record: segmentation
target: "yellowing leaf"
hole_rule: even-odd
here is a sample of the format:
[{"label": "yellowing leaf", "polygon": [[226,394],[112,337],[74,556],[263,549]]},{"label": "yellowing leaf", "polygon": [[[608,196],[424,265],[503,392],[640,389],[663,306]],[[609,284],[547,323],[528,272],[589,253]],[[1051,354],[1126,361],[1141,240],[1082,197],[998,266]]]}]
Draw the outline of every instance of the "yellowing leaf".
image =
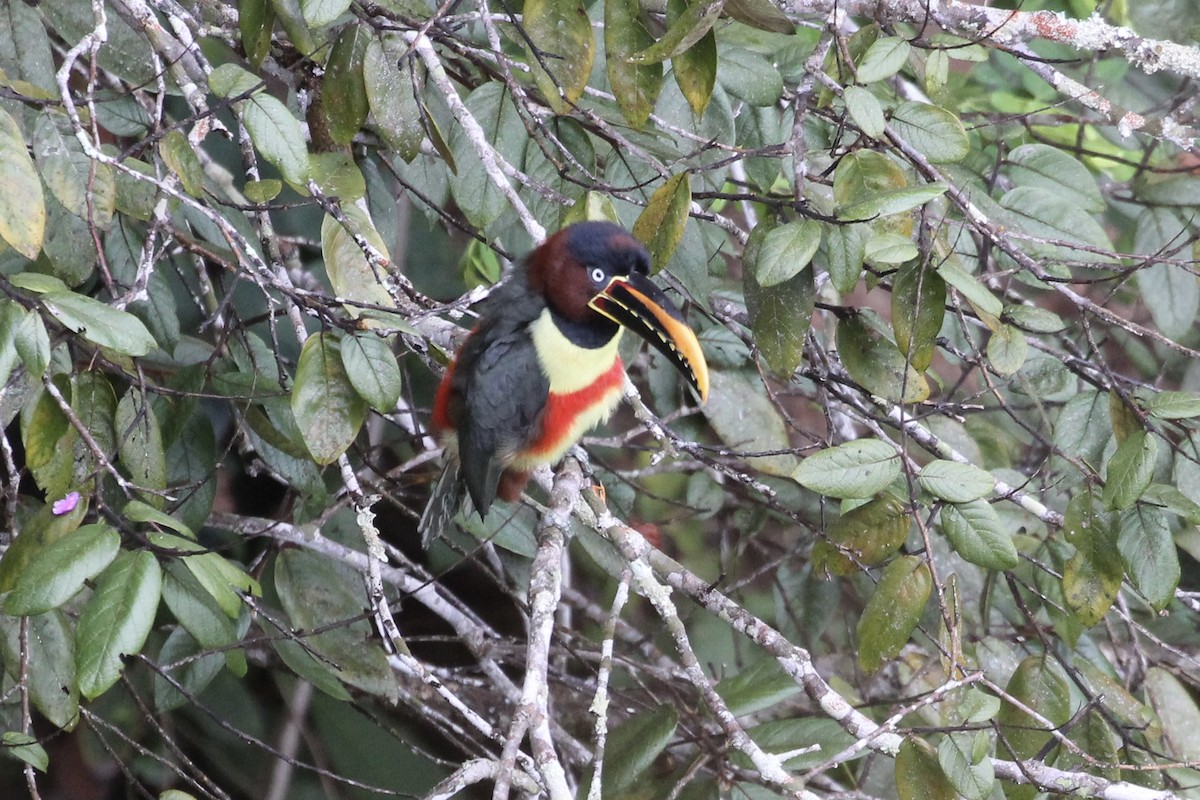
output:
[{"label": "yellowing leaf", "polygon": [[857,625],[857,634],[859,642],[859,662],[866,673],[875,672],[886,661],[896,656],[907,642],[918,622],[932,590],[932,579],[928,566],[916,556],[901,556],[887,565]]},{"label": "yellowing leaf", "polygon": [[837,348],[847,372],[870,393],[895,401],[908,403],[924,401],[931,391],[925,377],[911,366],[893,343],[865,321],[864,314],[860,312],[838,321]]},{"label": "yellowing leaf", "polygon": [[633,226],[633,235],[646,246],[652,257],[652,274],[664,268],[674,254],[682,239],[691,205],[691,190],[687,173],[680,173],[671,177],[653,193],[647,206]]},{"label": "yellowing leaf", "polygon": [[42,245],[46,223],[46,212],[41,181],[27,150],[24,138],[16,122],[6,110],[0,108],[0,236],[22,255],[31,260],[36,259]]},{"label": "yellowing leaf", "polygon": [[344,29],[334,42],[321,84],[321,110],[331,137],[336,144],[348,145],[366,120],[369,108],[363,73],[363,58],[371,36],[366,25],[354,24]]},{"label": "yellowing leaf", "polygon": [[522,19],[529,42],[526,49],[529,64],[539,88],[556,113],[569,113],[571,107],[582,95],[589,78],[595,50],[594,38],[586,9],[579,0],[526,0]]},{"label": "yellowing leaf", "polygon": [[660,62],[641,64],[630,61],[629,57],[650,45],[654,41],[646,25],[640,3],[635,0],[604,0],[606,66],[610,85],[624,117],[633,127],[641,127],[648,119],[661,88],[663,77],[663,68]]},{"label": "yellowing leaf", "polygon": [[829,525],[824,538],[817,541],[812,550],[813,571],[818,574],[835,575],[849,575],[887,560],[899,549],[907,537],[910,526],[909,517],[900,501],[889,494],[877,498],[848,511]]}]

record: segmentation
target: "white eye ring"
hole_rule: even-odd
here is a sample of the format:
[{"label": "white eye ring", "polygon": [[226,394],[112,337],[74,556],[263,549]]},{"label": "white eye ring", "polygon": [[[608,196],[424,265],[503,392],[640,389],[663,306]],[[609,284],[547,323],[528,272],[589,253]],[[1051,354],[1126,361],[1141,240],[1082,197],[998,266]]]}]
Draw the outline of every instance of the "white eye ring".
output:
[{"label": "white eye ring", "polygon": [[592,269],[590,276],[593,282],[597,284],[604,283],[606,276],[604,270],[597,267]]}]

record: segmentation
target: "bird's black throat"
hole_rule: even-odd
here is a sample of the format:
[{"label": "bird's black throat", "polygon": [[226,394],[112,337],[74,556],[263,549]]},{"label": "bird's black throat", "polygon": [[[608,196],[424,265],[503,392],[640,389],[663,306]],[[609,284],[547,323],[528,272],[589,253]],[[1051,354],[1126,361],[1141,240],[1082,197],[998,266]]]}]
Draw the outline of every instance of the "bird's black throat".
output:
[{"label": "bird's black throat", "polygon": [[599,349],[609,344],[617,334],[620,326],[615,322],[596,314],[595,318],[584,321],[572,320],[550,308],[552,319],[555,325],[568,341],[577,346],[588,349]]}]

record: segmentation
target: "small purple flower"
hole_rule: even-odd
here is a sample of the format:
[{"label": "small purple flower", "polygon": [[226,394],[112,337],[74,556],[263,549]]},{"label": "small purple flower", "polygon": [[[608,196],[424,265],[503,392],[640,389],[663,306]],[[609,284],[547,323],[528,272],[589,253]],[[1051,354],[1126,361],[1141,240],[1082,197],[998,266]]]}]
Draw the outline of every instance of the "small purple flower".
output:
[{"label": "small purple flower", "polygon": [[60,500],[55,501],[52,505],[52,514],[61,516],[68,513],[75,509],[79,502],[81,493],[73,491]]}]

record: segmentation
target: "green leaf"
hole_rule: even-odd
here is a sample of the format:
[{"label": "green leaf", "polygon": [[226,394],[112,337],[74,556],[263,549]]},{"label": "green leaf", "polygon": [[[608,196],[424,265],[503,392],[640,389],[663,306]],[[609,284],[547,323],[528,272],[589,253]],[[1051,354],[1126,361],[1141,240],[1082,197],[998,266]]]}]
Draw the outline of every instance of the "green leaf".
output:
[{"label": "green leaf", "polygon": [[[1045,188],[1017,187],[1006,193],[1000,201],[1005,223],[1016,231],[1031,237],[1077,244],[1102,250],[1110,250],[1112,245],[1103,227],[1081,207],[1073,204],[1070,196],[1053,193]],[[1032,254],[1043,258],[1090,263],[1115,263],[1114,258],[1105,254],[1063,245],[1035,242],[1028,242],[1027,247]]]},{"label": "green leaf", "polygon": [[871,91],[865,87],[851,85],[844,88],[843,93],[843,100],[847,110],[855,124],[869,137],[878,139],[883,135],[886,122],[881,104]]},{"label": "green leaf", "polygon": [[255,146],[267,161],[277,168],[284,179],[295,185],[303,185],[311,175],[307,149],[299,122],[281,101],[264,93],[258,93],[245,101],[242,114],[244,123]]},{"label": "green leaf", "polygon": [[380,309],[362,306],[377,306],[383,309],[394,308],[397,304],[384,284],[388,276],[385,267],[373,265],[359,245],[356,237],[370,245],[384,258],[389,258],[387,246],[368,213],[356,204],[348,204],[342,208],[350,231],[328,214],[322,219],[321,236],[322,255],[330,282],[337,296],[349,302],[344,307],[353,318],[363,318],[367,327],[379,327],[412,329],[400,316]]},{"label": "green leaf", "polygon": [[726,0],[724,11],[728,16],[742,23],[761,30],[785,34],[792,34],[795,30],[796,25],[769,0]]},{"label": "green leaf", "polygon": [[53,515],[52,505],[44,505],[24,523],[21,532],[0,557],[0,592],[7,592],[12,590],[36,554],[49,545],[76,529],[88,511],[88,503],[81,499],[74,509],[63,515]]},{"label": "green leaf", "polygon": [[902,189],[906,186],[906,175],[897,163],[883,154],[870,150],[858,150],[847,155],[839,162],[834,174],[833,197],[839,208],[872,203],[878,196]]},{"label": "green leaf", "polygon": [[920,486],[934,496],[952,503],[967,503],[987,496],[995,489],[996,480],[991,473],[974,465],[941,459],[931,462],[923,467],[917,477]]},{"label": "green leaf", "polygon": [[648,119],[662,86],[663,70],[661,63],[637,64],[629,60],[630,56],[649,47],[653,42],[638,0],[604,0],[606,67],[610,85],[623,115],[632,126],[640,128]]},{"label": "green leaf", "polygon": [[[715,371],[710,374],[710,397],[702,410],[716,434],[729,447],[748,452],[758,452],[790,449],[786,425],[779,412],[761,390],[761,385],[755,386],[740,377],[725,371]],[[775,455],[746,457],[746,464],[766,474],[780,476],[790,475],[798,460],[793,455],[782,453]]]},{"label": "green leaf", "polygon": [[364,608],[369,606],[361,577],[354,569],[318,554],[300,550],[289,550],[280,554],[277,560],[275,582],[281,604],[298,633],[305,633],[304,644],[326,659],[339,679],[362,690],[394,702],[398,695],[396,682],[382,649],[373,638],[370,624],[362,618]]},{"label": "green leaf", "polygon": [[179,790],[171,789],[163,792],[159,795],[158,800],[197,800],[193,795]]},{"label": "green leaf", "polygon": [[35,260],[41,250],[47,218],[41,180],[27,149],[24,137],[17,123],[7,111],[0,109],[0,237],[27,259]]},{"label": "green leaf", "polygon": [[374,334],[357,334],[343,339],[341,343],[341,359],[347,375],[357,393],[380,413],[388,413],[394,409],[401,392],[401,375],[396,357],[388,343]]},{"label": "green leaf", "polygon": [[93,228],[87,221],[64,208],[55,195],[45,198],[48,217],[46,229],[52,232],[43,242],[43,258],[38,261],[49,267],[50,272],[60,278],[69,286],[79,286],[91,277],[97,266],[97,253]]},{"label": "green leaf", "polygon": [[782,76],[771,59],[750,49],[732,45],[723,44],[718,51],[719,72],[718,77],[724,90],[732,97],[742,100],[752,106],[763,108],[774,108],[783,94],[784,88]]},{"label": "green leaf", "polygon": [[1020,663],[1007,684],[1000,711],[997,718],[1003,738],[999,746],[1000,752],[1015,760],[1025,760],[1037,755],[1053,738],[1051,730],[1009,700],[1011,698],[1036,711],[1054,727],[1062,726],[1071,718],[1071,700],[1070,683],[1062,668],[1053,658],[1031,654]]},{"label": "green leaf", "polygon": [[23,4],[6,3],[1,11],[3,22],[0,26],[0,50],[6,85],[16,93],[41,99],[53,99],[58,97],[55,80],[55,71],[57,64],[51,50],[51,42],[39,8]]},{"label": "green leaf", "polygon": [[1157,437],[1143,429],[1138,429],[1122,442],[1108,463],[1104,491],[1105,506],[1110,509],[1123,510],[1133,505],[1149,485],[1152,479],[1158,451]]},{"label": "green leaf", "polygon": [[266,204],[280,194],[283,188],[283,182],[276,179],[265,179],[267,180],[248,181],[243,187],[243,192],[252,203]]},{"label": "green leaf", "polygon": [[1009,152],[1006,160],[1008,173],[1014,185],[1036,187],[1046,189],[1061,197],[1071,196],[1070,203],[1089,213],[1100,213],[1107,207],[1093,176],[1086,166],[1067,152],[1056,147],[1044,144],[1033,143],[1021,145]]},{"label": "green leaf", "polygon": [[887,79],[896,74],[905,64],[912,49],[907,40],[894,37],[884,37],[876,40],[867,50],[857,65],[856,76],[859,83],[866,84]]},{"label": "green leaf", "polygon": [[673,739],[678,723],[678,713],[674,706],[666,704],[642,712],[619,725],[610,733],[606,750],[602,783],[604,797],[616,797],[629,790],[653,763]]},{"label": "green leaf", "polygon": [[1125,570],[1132,584],[1151,604],[1156,610],[1164,610],[1172,600],[1181,575],[1179,554],[1169,525],[1161,509],[1138,505],[1121,514],[1118,523],[1118,544]]},{"label": "green leaf", "polygon": [[820,244],[822,227],[816,220],[806,219],[801,221],[789,223],[771,229],[766,235],[757,253],[756,264],[756,279],[760,287],[768,288],[788,280],[796,275],[810,263]]},{"label": "green leaf", "polygon": [[131,521],[138,522],[149,522],[176,531],[186,538],[194,540],[195,534],[192,529],[182,522],[154,507],[142,501],[134,499],[128,502],[122,509],[122,514]]},{"label": "green leaf", "polygon": [[364,197],[366,192],[365,178],[351,154],[343,151],[335,152],[314,153],[310,158],[310,166],[312,173],[312,178],[326,194],[338,197],[345,206]]},{"label": "green leaf", "polygon": [[743,254],[744,269],[743,276],[745,301],[755,343],[771,370],[781,376],[789,376],[801,364],[805,339],[809,330],[816,297],[816,291],[811,270],[805,270],[791,278],[767,288],[761,287],[755,278],[755,265]]},{"label": "green leaf", "polygon": [[892,128],[901,139],[905,140],[934,163],[950,163],[960,161],[970,153],[970,141],[959,118],[945,109],[929,104],[909,101],[900,104],[893,112]]},{"label": "green leaf", "polygon": [[323,465],[332,463],[353,443],[365,417],[366,404],[354,390],[342,364],[339,342],[329,333],[315,333],[307,339],[301,351],[292,392],[291,407],[307,448],[315,461]]},{"label": "green leaf", "polygon": [[1054,445],[1069,457],[1078,458],[1097,467],[1113,430],[1107,394],[1088,389],[1070,399],[1059,413],[1054,425]]},{"label": "green leaf", "polygon": [[3,751],[8,754],[44,773],[48,769],[49,757],[44,748],[34,736],[17,731],[5,731],[0,738]]},{"label": "green leaf", "polygon": [[682,13],[672,20],[667,31],[659,40],[649,47],[631,56],[630,60],[636,63],[648,63],[659,62],[674,58],[684,53],[703,38],[715,24],[725,4],[725,0],[694,0],[687,4]]},{"label": "green leaf", "polygon": [[90,297],[67,291],[52,291],[43,295],[41,299],[47,310],[65,327],[98,345],[128,356],[144,356],[157,346],[157,342],[139,319],[128,312],[116,309]]},{"label": "green leaf", "polygon": [[199,199],[204,196],[204,172],[198,156],[184,134],[176,129],[165,134],[159,144],[159,152],[168,168],[178,177],[185,192]]},{"label": "green leaf", "polygon": [[23,272],[9,277],[10,282],[17,288],[32,292],[36,294],[43,294],[55,291],[68,291],[69,287],[59,278],[50,275],[28,272]]},{"label": "green leaf", "polygon": [[53,112],[37,114],[32,143],[35,158],[42,180],[61,205],[78,218],[91,221],[98,228],[106,230],[111,226],[115,205],[115,182],[112,169],[109,165],[93,161],[84,151],[81,143],[75,136],[65,115]]},{"label": "green leaf", "polygon": [[776,660],[769,658],[761,658],[735,675],[723,679],[715,686],[734,716],[742,716],[773,707],[800,693],[802,689]]},{"label": "green leaf", "polygon": [[257,69],[269,53],[273,29],[276,17],[268,0],[240,0],[238,8],[238,23],[241,42],[247,58],[253,68]]},{"label": "green leaf", "polygon": [[178,559],[167,564],[162,587],[162,597],[166,606],[192,638],[207,649],[226,649],[238,642],[238,635],[231,617],[220,608],[214,598],[192,573]]},{"label": "green leaf", "polygon": [[410,162],[419,154],[421,142],[425,136],[420,108],[413,90],[413,79],[409,60],[401,60],[407,49],[407,44],[401,37],[371,38],[363,58],[363,76],[366,94],[376,128],[390,148],[398,152],[405,161]]},{"label": "green leaf", "polygon": [[[62,464],[62,455],[70,451],[76,434],[55,399],[46,390],[40,390],[32,402],[26,405],[21,414],[21,434],[25,452],[26,464],[40,487],[51,497],[63,497],[71,487],[72,474],[70,464]],[[56,384],[61,391],[63,378],[56,377]],[[24,533],[16,541],[25,539]],[[0,591],[5,585],[0,581]]]},{"label": "green leaf", "polygon": [[886,566],[857,625],[860,667],[868,673],[875,672],[887,661],[898,655],[916,627],[932,590],[932,579],[928,566],[916,556],[903,556],[894,560]]},{"label": "green leaf", "polygon": [[[31,311],[21,315],[13,334],[13,344],[22,362],[32,378],[41,379],[50,363],[50,337],[40,314]],[[8,383],[8,375],[4,374],[4,369],[0,368],[0,384]],[[14,309],[19,308],[13,304]]]},{"label": "green leaf", "polygon": [[923,739],[912,736],[905,738],[896,757],[895,768],[895,777],[898,800],[956,800],[959,795],[946,776],[938,762],[937,755],[931,745]]},{"label": "green leaf", "polygon": [[[6,300],[0,302],[0,387],[6,385],[13,371],[17,367],[19,355],[16,344],[17,330],[28,313],[16,302]],[[37,375],[40,379],[44,367]]]},{"label": "green leaf", "polygon": [[941,511],[941,525],[954,550],[967,561],[988,569],[1005,570],[1014,568],[1018,562],[1018,554],[1011,536],[1005,531],[997,514],[990,504],[982,500],[974,500],[967,503],[945,506]]},{"label": "green leaf", "polygon": [[893,401],[908,403],[919,402],[927,398],[930,392],[928,383],[923,375],[915,370],[896,346],[866,321],[863,311],[839,320],[837,332],[837,348],[846,370],[854,380],[871,393]]},{"label": "green leaf", "polygon": [[1116,535],[1108,516],[1099,509],[1089,489],[1073,497],[1066,510],[1063,531],[1067,542],[1076,548],[1076,552],[1064,565],[1062,581],[1063,598],[1072,612],[1085,628],[1096,624],[1105,616],[1118,594],[1124,575],[1124,570]]},{"label": "green leaf", "polygon": [[362,24],[352,24],[343,29],[334,42],[321,83],[321,110],[331,138],[336,144],[349,145],[366,120],[369,109],[368,96],[364,80],[363,61],[368,42],[371,38],[370,28]]},{"label": "green leaf", "polygon": [[1161,721],[1169,757],[1183,761],[1194,762],[1200,758],[1200,742],[1197,738],[1197,733],[1200,729],[1200,710],[1192,693],[1167,667],[1155,666],[1148,669],[1145,681],[1145,689],[1148,700]]},{"label": "green leaf", "polygon": [[300,0],[300,7],[305,21],[314,28],[320,28],[332,23],[348,10],[351,4],[351,0]]},{"label": "green leaf", "polygon": [[178,551],[183,554],[181,560],[205,591],[211,596],[223,613],[233,619],[237,619],[243,607],[242,594],[261,595],[260,585],[238,566],[217,552],[205,552],[203,547],[191,539],[158,531],[152,531],[147,536],[156,546],[168,551]]},{"label": "green leaf", "polygon": [[909,236],[884,231],[876,233],[868,238],[864,247],[864,258],[870,264],[876,266],[901,264],[915,259],[921,254]]},{"label": "green leaf", "polygon": [[555,112],[562,114],[570,113],[572,105],[580,99],[587,84],[595,54],[595,42],[586,8],[580,0],[526,0],[523,8],[522,23],[527,36],[526,55],[536,84]]},{"label": "green leaf", "polygon": [[945,50],[934,49],[926,51],[926,58],[924,68],[924,84],[926,92],[935,99],[944,94],[949,75],[949,57]]},{"label": "green leaf", "polygon": [[881,563],[891,557],[906,540],[910,526],[910,519],[900,501],[891,495],[883,495],[847,512],[827,526],[826,537],[816,542],[812,552],[812,569],[818,575],[849,575],[868,567]]},{"label": "green leaf", "polygon": [[[749,729],[752,739],[767,753],[788,754],[783,766],[790,771],[800,771],[814,768],[828,758],[827,754],[844,752],[855,740],[840,727],[836,721],[819,716],[802,716],[798,718],[768,720]],[[734,753],[731,758],[733,764],[744,769],[752,767],[749,759],[742,753]]]},{"label": "green leaf", "polygon": [[[464,165],[450,176],[450,185],[455,199],[470,222],[481,229],[491,225],[508,207],[508,202],[484,170],[478,166],[469,169],[465,165],[478,165],[478,155],[461,126],[456,125],[450,133],[448,145],[457,164]],[[487,82],[470,93],[465,101],[466,107],[482,125],[488,140],[499,155],[515,168],[522,169],[526,146],[529,138],[521,118],[505,87],[499,82]],[[427,121],[432,122],[434,117],[426,115]]]},{"label": "green leaf", "polygon": [[1001,320],[1029,333],[1048,334],[1058,333],[1066,329],[1066,324],[1060,316],[1049,310],[1036,306],[1017,305],[1005,307]]},{"label": "green leaf", "polygon": [[4,613],[16,616],[33,616],[57,608],[75,596],[86,582],[104,570],[117,556],[120,544],[120,535],[106,524],[93,524],[78,528],[36,552],[18,578],[16,584],[3,603]]},{"label": "green leaf", "polygon": [[825,449],[803,460],[792,474],[794,480],[809,489],[824,495],[841,498],[865,498],[873,496],[893,482],[900,474],[900,458],[893,446],[877,439],[860,439]]},{"label": "green leaf", "polygon": [[[135,387],[125,394],[117,406],[115,421],[118,439],[118,454],[132,481],[138,487],[155,490],[164,490],[167,485],[167,467],[161,430],[152,407],[147,404],[145,395]],[[146,493],[149,502],[161,505],[163,501],[162,495]]]},{"label": "green leaf", "polygon": [[83,609],[77,625],[76,660],[80,692],[86,699],[93,699],[102,694],[117,681],[123,668],[123,657],[139,653],[152,627],[160,596],[162,579],[159,564],[150,552],[141,551],[123,554],[101,573],[94,592]]},{"label": "green leaf", "polygon": [[22,632],[21,627],[23,622],[28,626],[25,638],[28,667],[27,685],[32,703],[44,717],[57,727],[67,730],[73,729],[79,721],[79,694],[76,676],[73,634],[62,611],[57,610],[23,619],[0,615],[0,649],[6,664],[15,666],[21,663]]},{"label": "green leaf", "polygon": [[1178,340],[1191,331],[1200,307],[1200,282],[1187,265],[1161,260],[1183,248],[1174,258],[1188,259],[1191,251],[1190,221],[1185,222],[1176,212],[1166,208],[1147,208],[1139,215],[1135,225],[1134,252],[1145,254],[1151,262],[1136,272],[1136,281],[1146,307],[1155,323],[1165,336]]},{"label": "green leaf", "polygon": [[936,338],[940,332],[945,314],[946,290],[945,282],[938,273],[916,261],[901,266],[894,277],[891,297],[892,319],[892,328],[899,350],[906,355],[914,370],[923,372],[930,367],[936,347]]},{"label": "green leaf", "polygon": [[854,290],[860,276],[865,256],[865,245],[868,228],[861,224],[841,224],[828,227],[825,233],[824,242],[826,267],[834,287],[840,294],[847,294]]},{"label": "green leaf", "polygon": [[[993,765],[988,756],[988,732],[979,730],[976,734],[962,733],[951,733],[942,738],[938,748],[938,762],[946,777],[955,790],[967,800],[984,800],[991,796],[995,778]],[[982,741],[984,746],[977,746]]]},{"label": "green leaf", "polygon": [[154,708],[160,712],[167,712],[186,706],[215,679],[226,662],[219,652],[207,651],[182,628],[176,628],[168,635],[156,658],[162,673],[156,672],[153,681]]},{"label": "green leaf", "polygon": [[225,63],[215,68],[208,76],[209,87],[216,96],[224,98],[235,97],[246,94],[254,90],[263,82],[261,78],[233,63]]},{"label": "green leaf", "polygon": [[997,327],[999,318],[1004,310],[1002,302],[982,283],[974,276],[947,260],[938,265],[938,272],[948,285],[956,289],[980,316],[983,321],[991,328]]},{"label": "green leaf", "polygon": [[1144,399],[1143,405],[1150,415],[1160,419],[1182,419],[1200,416],[1200,395],[1191,392],[1177,391],[1162,391],[1153,393]]},{"label": "green leaf", "polygon": [[652,258],[652,275],[664,268],[674,254],[682,240],[691,204],[691,191],[688,174],[682,171],[668,179],[654,193],[634,224],[632,231],[634,236],[646,246]]},{"label": "green leaf", "polygon": [[1028,344],[1024,334],[1012,326],[1000,324],[993,332],[987,343],[987,354],[989,362],[998,374],[1006,376],[1015,374],[1024,364],[1028,354]]}]

